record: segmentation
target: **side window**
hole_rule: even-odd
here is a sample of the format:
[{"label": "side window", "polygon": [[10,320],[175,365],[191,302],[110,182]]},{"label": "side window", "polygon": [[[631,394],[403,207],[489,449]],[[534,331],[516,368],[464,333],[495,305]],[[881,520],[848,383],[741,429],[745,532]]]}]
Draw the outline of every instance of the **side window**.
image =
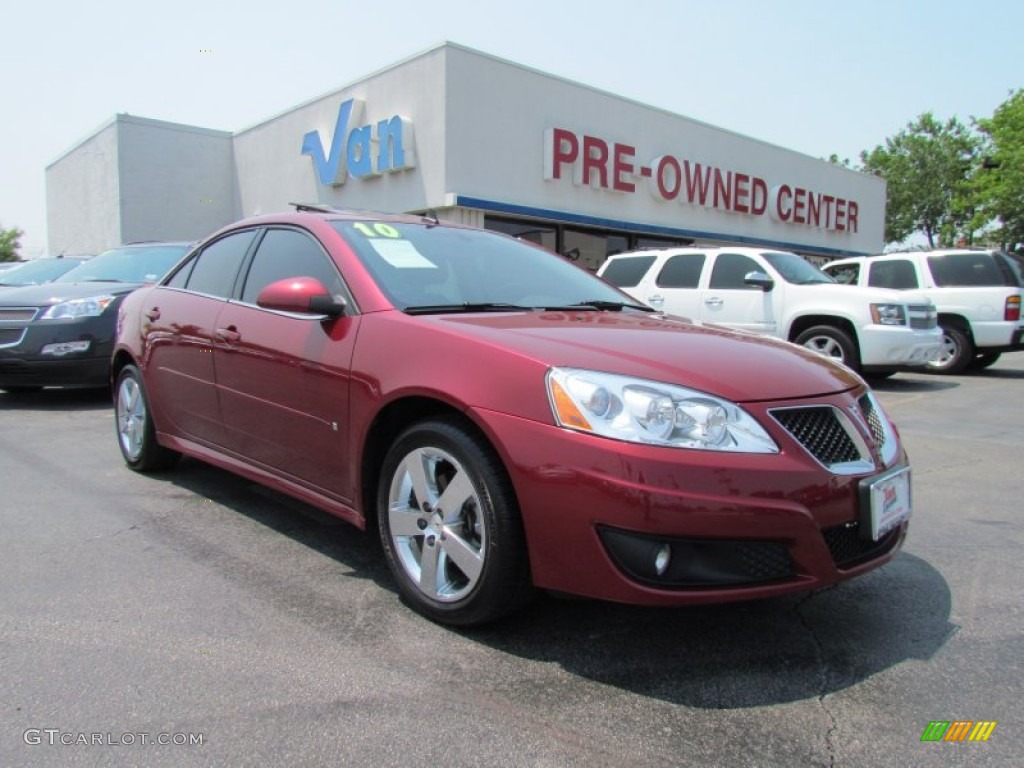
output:
[{"label": "side window", "polygon": [[919,288],[917,276],[913,263],[909,260],[891,260],[889,261],[877,262],[870,264],[868,283],[869,286],[902,290]]},{"label": "side window", "polygon": [[206,247],[196,258],[186,284],[188,290],[225,298],[230,296],[242,261],[255,235],[255,229],[227,235]]},{"label": "side window", "polygon": [[720,253],[715,260],[709,286],[714,289],[733,289],[760,290],[755,286],[748,285],[744,281],[745,276],[751,272],[764,272],[764,268],[752,259],[742,254],[730,253]]},{"label": "side window", "polygon": [[617,258],[610,260],[601,275],[604,280],[620,288],[633,287],[637,286],[655,260],[656,256],[652,254],[643,256]]},{"label": "side window", "polygon": [[337,270],[317,241],[310,236],[294,230],[282,229],[271,229],[266,233],[257,250],[247,276],[241,298],[243,302],[255,304],[259,293],[267,286],[279,280],[295,277],[309,277],[318,279],[332,295],[342,292],[342,284]]},{"label": "side window", "polygon": [[657,286],[665,288],[698,288],[702,269],[706,258],[705,254],[678,254],[669,258],[662,268],[656,280]]},{"label": "side window", "polygon": [[197,257],[193,256],[177,270],[165,281],[164,285],[175,288],[184,289],[195,265]]},{"label": "side window", "polygon": [[970,253],[930,256],[927,260],[936,284],[940,287],[953,286],[974,286],[979,287],[1014,286],[1015,277],[1002,271],[992,254],[986,252]]},{"label": "side window", "polygon": [[838,283],[849,285],[857,285],[859,275],[860,265],[855,263],[834,267],[825,266],[824,271]]}]

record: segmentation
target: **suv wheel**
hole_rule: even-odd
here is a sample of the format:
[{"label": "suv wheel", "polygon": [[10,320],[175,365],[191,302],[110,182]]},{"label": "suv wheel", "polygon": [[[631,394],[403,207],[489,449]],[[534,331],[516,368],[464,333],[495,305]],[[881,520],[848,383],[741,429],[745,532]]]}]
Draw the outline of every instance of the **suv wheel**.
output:
[{"label": "suv wheel", "polygon": [[998,361],[1002,354],[998,352],[978,352],[970,363],[968,367],[973,370],[981,370],[989,367]]},{"label": "suv wheel", "polygon": [[931,373],[952,374],[959,373],[966,369],[975,357],[975,349],[968,334],[961,329],[953,326],[943,326],[943,340],[941,352],[935,360],[927,364],[926,369]]},{"label": "suv wheel", "polygon": [[833,326],[813,326],[796,336],[795,343],[844,364],[854,370],[859,370],[859,361],[855,343],[845,332]]}]

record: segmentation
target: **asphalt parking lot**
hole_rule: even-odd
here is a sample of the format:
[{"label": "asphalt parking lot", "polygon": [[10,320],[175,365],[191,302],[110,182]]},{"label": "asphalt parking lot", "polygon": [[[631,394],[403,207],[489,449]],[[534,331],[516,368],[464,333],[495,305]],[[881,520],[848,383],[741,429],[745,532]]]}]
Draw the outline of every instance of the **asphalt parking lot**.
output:
[{"label": "asphalt parking lot", "polygon": [[[976,375],[945,377],[903,374],[877,385],[881,400],[900,428],[914,467],[914,515],[906,549],[893,563],[858,580],[810,595],[746,604],[677,610],[651,610],[545,597],[505,622],[477,631],[454,631],[431,624],[400,604],[372,537],[291,500],[192,460],[161,476],[140,476],[124,468],[115,442],[112,407],[98,394],[52,390],[21,397],[0,393],[0,765],[125,765],[777,766],[1017,766],[1024,764],[1024,610],[1022,604],[1024,533],[1024,355],[1017,353]],[[997,722],[987,742],[922,742],[931,721]]]}]

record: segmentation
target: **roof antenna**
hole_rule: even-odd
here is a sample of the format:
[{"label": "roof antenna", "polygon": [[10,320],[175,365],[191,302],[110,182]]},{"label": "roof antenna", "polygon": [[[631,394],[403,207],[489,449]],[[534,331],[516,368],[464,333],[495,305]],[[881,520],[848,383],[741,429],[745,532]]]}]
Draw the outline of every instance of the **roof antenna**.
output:
[{"label": "roof antenna", "polygon": [[437,213],[434,209],[430,209],[427,213],[423,215],[423,219],[428,222],[428,228],[434,227],[439,225],[440,223]]}]

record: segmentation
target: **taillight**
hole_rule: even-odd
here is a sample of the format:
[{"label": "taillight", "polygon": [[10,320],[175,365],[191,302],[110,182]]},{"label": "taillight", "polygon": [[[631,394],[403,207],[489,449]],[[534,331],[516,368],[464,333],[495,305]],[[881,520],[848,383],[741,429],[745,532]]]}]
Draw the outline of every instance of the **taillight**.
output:
[{"label": "taillight", "polygon": [[1021,297],[1017,295],[1008,297],[1005,304],[1004,317],[1006,321],[1020,321],[1021,303]]}]

